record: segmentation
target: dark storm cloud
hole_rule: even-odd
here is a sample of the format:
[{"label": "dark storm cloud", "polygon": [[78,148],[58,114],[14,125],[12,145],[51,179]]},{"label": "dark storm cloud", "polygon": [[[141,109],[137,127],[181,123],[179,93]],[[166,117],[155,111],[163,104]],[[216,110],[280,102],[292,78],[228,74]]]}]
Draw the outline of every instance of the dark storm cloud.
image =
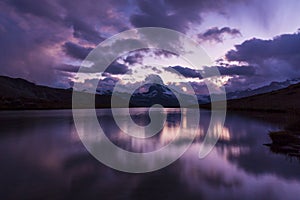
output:
[{"label": "dark storm cloud", "polygon": [[[95,46],[104,39],[114,34],[132,27],[151,26],[157,26],[175,29],[183,32],[187,31],[190,27],[198,24],[202,22],[204,12],[214,12],[231,14],[236,12],[227,9],[236,3],[245,2],[242,0],[185,0],[187,1],[175,0],[142,1],[126,0],[122,1],[116,0],[84,0],[4,0],[0,2],[0,39],[1,51],[0,58],[1,74],[17,77],[21,77],[40,84],[55,85],[60,84],[64,81],[69,82],[67,78],[72,78],[72,72],[76,72],[77,67],[64,65],[67,59],[69,63],[71,57],[80,59],[84,58],[90,49],[82,46]],[[112,74],[121,74],[128,71],[128,66],[140,60],[129,56],[128,59],[124,61],[125,65],[119,64],[108,69]],[[95,72],[95,68],[85,69],[90,72]],[[116,48],[123,48],[120,42]],[[125,41],[123,45],[129,45]]]},{"label": "dark storm cloud", "polygon": [[95,27],[95,23],[105,25],[112,25],[119,29],[125,29],[126,25],[119,21],[120,19],[110,17],[107,12],[111,10],[119,5],[124,5],[124,3],[120,3],[115,1],[93,0],[82,1],[76,0],[63,0],[65,1],[57,0],[46,0],[42,1],[30,0],[6,0],[5,2],[15,8],[15,10],[21,13],[27,14],[53,21],[55,23],[61,24],[67,28],[72,28],[74,37],[86,40],[95,44],[97,44],[105,39],[101,34]]},{"label": "dark storm cloud", "polygon": [[56,3],[55,1],[47,1],[27,0],[5,0],[6,3],[12,6],[19,12],[33,15],[53,20],[53,21],[57,21],[62,20],[62,19],[59,14],[62,10]]},{"label": "dark storm cloud", "polygon": [[86,57],[92,50],[92,48],[86,48],[71,42],[66,42],[63,46],[64,49],[67,55],[71,56],[75,58],[80,59],[82,60],[86,58]]},{"label": "dark storm cloud", "polygon": [[[112,75],[121,75],[126,73],[130,70],[127,65],[121,64],[115,61],[116,62],[114,62],[106,68],[106,69],[102,74],[102,76],[109,77]],[[65,65],[57,66],[55,69],[59,71],[69,72],[71,73],[75,73],[79,71],[80,66],[76,66],[72,65],[64,64]],[[90,73],[99,73],[99,70],[95,67],[81,67],[81,72]]]},{"label": "dark storm cloud", "polygon": [[202,13],[213,11],[222,14],[233,14],[230,12],[231,5],[236,4],[249,2],[246,0],[184,0],[186,1],[178,0],[160,0],[156,1],[146,0],[137,0],[137,5],[139,12],[132,15],[131,14],[130,21],[134,27],[160,27],[173,29],[178,31],[185,32],[189,27],[193,23],[199,24],[203,21]]},{"label": "dark storm cloud", "polygon": [[73,36],[76,38],[85,39],[83,40],[89,41],[95,44],[97,44],[104,40],[105,38],[99,35],[101,34],[93,28],[93,27],[79,19],[75,18],[70,18],[65,22],[68,24],[73,27]]},{"label": "dark storm cloud", "polygon": [[80,66],[68,65],[69,64],[64,64],[60,66],[58,66],[57,65],[56,70],[66,72],[75,73],[79,71]]},{"label": "dark storm cloud", "polygon": [[137,1],[137,3],[141,13],[137,14],[133,14],[130,18],[130,20],[133,26],[138,27],[161,27],[168,28],[180,31],[185,30],[187,27],[187,19],[183,18],[178,14],[168,14],[167,7],[163,2],[164,1],[159,1],[153,2],[155,1],[140,0],[142,1]]},{"label": "dark storm cloud", "polygon": [[[217,66],[217,68],[219,71],[221,75],[225,75],[232,76],[236,75],[243,76],[253,76],[255,73],[255,68],[252,66],[233,66],[235,65],[227,67],[221,66]],[[205,71],[209,70],[209,67],[207,67],[203,70]]]},{"label": "dark storm cloud", "polygon": [[[185,2],[184,6],[178,1],[164,1],[160,0],[158,1],[144,0],[136,1],[140,12],[132,15],[130,18],[131,23],[136,27],[159,27],[168,28],[184,32],[188,27],[188,23],[194,22],[198,23],[202,21],[200,14],[199,9],[202,10],[202,8],[197,6],[197,1],[189,2]],[[214,8],[214,6],[209,6],[209,1],[204,1],[200,0],[203,4],[203,9],[208,8]],[[185,5],[191,5],[191,2],[193,6],[190,7]]]},{"label": "dark storm cloud", "polygon": [[155,56],[163,57],[167,58],[174,57],[174,56],[177,57],[179,56],[173,52],[168,51],[163,49],[158,49],[153,52]]},{"label": "dark storm cloud", "polygon": [[224,38],[224,35],[227,34],[233,37],[241,36],[241,34],[239,30],[234,28],[226,27],[224,27],[220,29],[217,27],[213,27],[204,32],[205,33],[198,34],[198,37],[200,40],[207,41],[223,42]]},{"label": "dark storm cloud", "polygon": [[[104,39],[103,31],[107,34],[112,34],[124,29],[128,24],[124,18],[120,17],[119,6],[123,6],[127,8],[126,2],[90,0],[85,1],[73,0],[46,0],[42,1],[30,0],[5,0],[0,3],[0,38],[1,52],[0,56],[1,74],[14,77],[20,77],[41,84],[56,86],[61,86],[65,80],[67,88],[69,82],[68,78],[72,78],[72,72],[78,69],[64,65],[65,54],[78,59],[83,59],[90,49],[82,47],[77,44],[90,44],[87,46],[93,46]],[[67,41],[75,41],[73,43]]]},{"label": "dark storm cloud", "polygon": [[202,79],[202,77],[199,71],[197,71],[197,70],[186,67],[178,66],[171,66],[173,67],[169,67],[165,69],[172,72],[170,69],[170,68],[176,70],[178,73],[187,78],[197,78]]},{"label": "dark storm cloud", "polygon": [[137,63],[141,63],[143,58],[143,56],[140,52],[136,52],[138,53],[135,53],[132,55],[127,56],[124,60],[124,62],[130,65],[136,64]]},{"label": "dark storm cloud", "polygon": [[292,34],[286,34],[278,36],[270,40],[266,40],[258,39],[254,38],[246,41],[239,45],[236,45],[234,50],[230,50],[226,55],[226,59],[230,61],[236,61],[245,62],[252,66],[255,66],[256,76],[251,77],[247,79],[241,80],[234,78],[229,81],[228,85],[234,88],[247,88],[253,86],[253,87],[262,86],[268,84],[273,81],[284,81],[288,79],[300,78],[300,34],[299,32]]},{"label": "dark storm cloud", "polygon": [[[187,78],[192,78],[201,79],[215,76],[215,70],[218,69],[221,76],[232,76],[226,85],[225,85],[228,91],[241,90],[250,88],[255,85],[256,85],[259,80],[256,70],[258,70],[254,66],[246,65],[236,66],[238,65],[229,65],[227,66],[217,66],[205,67],[201,70],[197,70],[186,67],[178,66],[174,66],[165,68],[165,70],[173,72],[174,69],[183,76]],[[190,83],[197,94],[207,94],[207,87],[202,83],[194,82],[190,82]],[[255,80],[253,84],[248,80]]]},{"label": "dark storm cloud", "polygon": [[212,77],[216,69],[218,69],[220,74],[220,75],[224,76],[228,75],[229,76],[253,76],[255,73],[255,68],[252,66],[238,66],[232,65],[234,66],[223,67],[225,66],[220,66],[204,67],[204,69],[202,70],[197,70],[186,67],[178,66],[174,66],[166,68],[166,70],[171,71],[170,68],[174,69],[175,70],[182,75],[187,78],[197,78],[202,79],[204,75],[204,77]]},{"label": "dark storm cloud", "polygon": [[[50,30],[46,32],[41,31],[48,25],[38,24],[38,22],[32,21],[32,26],[39,26],[34,34],[21,26],[19,21],[1,13],[0,15],[0,39],[1,51],[0,58],[1,74],[2,74],[14,77],[20,77],[37,83],[49,85],[58,81],[59,81],[56,72],[53,68],[59,60],[49,53],[50,47],[53,43],[59,42],[60,38],[55,33],[55,31],[63,31],[60,27],[53,25],[54,30]],[[33,17],[29,16],[27,17],[30,19]],[[51,40],[47,39],[51,37]]]},{"label": "dark storm cloud", "polygon": [[83,39],[92,43],[97,44],[105,39],[101,32],[100,28],[103,27],[109,26],[115,29],[116,33],[123,30],[127,29],[126,19],[119,17],[119,14],[116,10],[121,7],[126,8],[127,4],[129,5],[127,1],[118,1],[114,0],[110,1],[100,0],[88,0],[84,1],[78,0],[66,0],[62,1],[58,0],[60,5],[64,8],[65,12],[65,16],[62,23],[66,26],[73,28],[73,36],[77,38]]},{"label": "dark storm cloud", "polygon": [[246,41],[239,45],[235,45],[235,50],[229,51],[226,55],[227,60],[232,61],[243,61],[251,63],[258,63],[264,60],[273,58],[276,59],[280,59],[285,60],[292,63],[295,61],[300,64],[299,60],[300,50],[300,33],[293,34],[287,34],[281,35],[270,40],[263,40],[254,38]]},{"label": "dark storm cloud", "polygon": [[113,62],[111,65],[109,65],[105,71],[107,73],[113,74],[114,75],[123,74],[127,73],[129,69],[128,70],[128,66],[121,64],[117,62]]}]

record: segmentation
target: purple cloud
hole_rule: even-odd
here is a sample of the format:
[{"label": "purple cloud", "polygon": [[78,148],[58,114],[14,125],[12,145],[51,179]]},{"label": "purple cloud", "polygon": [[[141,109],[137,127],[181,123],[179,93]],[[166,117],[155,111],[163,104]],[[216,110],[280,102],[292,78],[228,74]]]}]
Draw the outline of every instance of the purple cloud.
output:
[{"label": "purple cloud", "polygon": [[202,70],[197,70],[186,67],[179,66],[175,66],[169,67],[165,69],[169,71],[170,71],[170,68],[174,69],[175,70],[182,75],[187,78],[197,78],[201,79],[204,77],[202,76],[209,77],[213,76],[214,70],[211,69],[213,68],[217,68],[222,76],[228,75],[229,76],[250,76],[248,77],[255,75],[255,68],[252,66],[241,66],[231,65],[233,66],[228,66],[226,67],[222,66],[218,66],[204,67],[204,69]]},{"label": "purple cloud", "polygon": [[300,32],[293,34],[286,34],[278,36],[270,40],[263,40],[254,38],[246,41],[239,45],[235,45],[235,50],[229,51],[226,55],[227,60],[232,61],[243,61],[251,63],[259,63],[267,59],[271,59],[272,58],[284,60],[292,64],[292,63],[299,64],[300,59],[299,55],[300,49]]},{"label": "purple cloud", "polygon": [[225,33],[226,34],[229,35],[233,37],[241,36],[241,34],[239,30],[234,28],[226,27],[224,27],[220,29],[217,27],[213,27],[204,32],[205,33],[198,34],[198,38],[203,41],[208,41],[223,42]]},{"label": "purple cloud", "polygon": [[185,1],[179,0],[168,0],[162,1],[140,0],[136,2],[139,12],[131,15],[130,20],[131,24],[136,27],[160,27],[173,29],[179,31],[184,32],[188,29],[190,24],[193,23],[200,24],[203,19],[202,14],[210,11],[221,12],[225,13],[226,8],[230,7],[231,4],[234,3],[244,2],[244,0],[237,0],[233,1],[227,0],[189,0]]},{"label": "purple cloud", "polygon": [[109,73],[114,75],[123,74],[127,73],[129,71],[128,66],[121,64],[117,62],[113,62],[105,71],[105,73]]},{"label": "purple cloud", "polygon": [[68,42],[64,43],[63,47],[67,55],[68,55],[77,59],[81,59],[81,60],[85,59],[88,54],[92,51],[92,48],[86,48],[71,42]]},{"label": "purple cloud", "polygon": [[[45,0],[41,1],[33,0],[3,0],[0,4],[0,39],[1,51],[0,58],[1,74],[16,77],[20,77],[41,84],[67,87],[74,74],[78,70],[78,66],[73,66],[71,62],[77,59],[82,60],[92,49],[87,47],[93,47],[106,38],[121,31],[134,27],[152,26],[170,28],[183,32],[187,32],[203,22],[206,13],[211,12],[229,16],[235,15],[236,12],[232,11],[232,5],[236,9],[243,7],[247,1],[243,0],[159,0],[154,2],[149,0],[130,1],[108,0]],[[287,47],[277,48],[280,44],[270,46],[268,41],[258,40],[243,44],[230,52],[226,54],[228,60],[244,61],[255,67],[255,73],[259,72],[262,76],[267,73],[257,69],[257,65],[269,70],[274,68],[274,78],[276,70],[282,66],[292,69],[300,62],[295,53],[300,51],[298,47],[294,47],[297,43],[294,38],[283,42]],[[131,70],[129,66],[142,61],[142,55],[129,55],[121,63],[115,62],[107,69],[107,74],[123,74]],[[242,76],[252,73],[251,69],[244,68],[240,72],[238,68],[224,69],[220,68],[223,74],[238,74]],[[188,77],[194,77],[201,78],[196,70],[178,68]],[[255,7],[264,8],[270,4],[247,3],[247,6],[252,6],[251,15],[260,11]],[[238,33],[233,29],[226,27],[214,30],[221,35]],[[280,77],[289,77],[293,70],[280,70]],[[217,38],[217,34],[212,31],[205,33],[206,37]],[[117,48],[128,43],[123,41],[119,41]],[[86,71],[92,73],[98,70],[92,67]],[[166,57],[171,55],[164,52],[157,53]],[[260,46],[263,50],[253,48],[250,46]],[[288,38],[291,36],[282,36],[282,38]],[[293,73],[295,77],[298,73]],[[286,44],[291,40],[289,45]]]},{"label": "purple cloud", "polygon": [[169,67],[165,69],[170,71],[170,68],[175,70],[180,74],[187,78],[197,78],[202,79],[202,77],[199,71],[197,71],[197,70],[186,67],[178,66],[171,66],[173,67]]},{"label": "purple cloud", "polygon": [[[249,77],[255,75],[255,68],[252,66],[243,66],[245,65],[239,66],[233,65],[231,66],[226,67],[222,66],[216,66],[219,71],[221,75],[226,76],[224,75],[233,76],[237,75],[240,76],[247,76]],[[208,71],[210,67],[205,67],[204,72],[204,73]]]},{"label": "purple cloud", "polygon": [[269,40],[265,40],[259,39],[254,38],[246,41],[239,45],[236,45],[234,50],[230,50],[226,55],[226,59],[229,61],[234,61],[245,62],[252,66],[254,66],[256,71],[256,76],[243,80],[234,79],[230,80],[229,84],[234,87],[239,87],[241,88],[260,86],[268,84],[274,81],[284,81],[288,79],[300,78],[300,72],[299,68],[300,64],[300,32],[292,34],[286,34],[280,35]]},{"label": "purple cloud", "polygon": [[73,76],[71,72],[77,71],[77,67],[68,67],[64,64],[65,56],[67,55],[74,58],[83,59],[91,49],[80,45],[94,46],[104,39],[103,32],[106,34],[113,34],[125,29],[128,25],[118,10],[119,6],[125,9],[127,8],[127,2],[89,0],[84,2],[77,0],[72,1],[68,0],[46,0],[42,1],[28,0],[5,0],[1,3],[0,10],[0,43],[2,51],[0,56],[1,74],[14,77],[19,77],[24,78],[30,81],[45,85],[69,87],[70,80]]}]

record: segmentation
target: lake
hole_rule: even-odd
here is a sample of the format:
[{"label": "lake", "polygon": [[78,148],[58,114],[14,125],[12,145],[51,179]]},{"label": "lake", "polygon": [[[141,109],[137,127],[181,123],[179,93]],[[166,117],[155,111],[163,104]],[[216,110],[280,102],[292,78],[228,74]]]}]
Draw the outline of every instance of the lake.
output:
[{"label": "lake", "polygon": [[[0,138],[0,199],[139,199],[279,199],[299,199],[300,193],[300,165],[299,160],[280,154],[274,153],[264,144],[272,142],[267,133],[272,130],[279,130],[283,125],[280,119],[271,119],[258,114],[227,113],[224,127],[216,122],[214,128],[223,130],[219,140],[213,150],[203,159],[198,158],[199,148],[205,134],[210,118],[210,111],[201,110],[200,124],[195,140],[183,156],[173,163],[163,169],[153,172],[138,174],[132,174],[118,171],[110,168],[99,162],[86,150],[78,136],[70,110],[50,110],[48,111],[4,111],[0,112],[1,133]],[[167,116],[166,122],[160,133],[147,141],[135,139],[123,133],[117,126],[109,109],[97,110],[98,120],[106,135],[115,144],[124,149],[135,152],[148,152],[162,147],[170,142],[179,126],[181,119],[181,113],[179,109],[163,109]],[[134,121],[138,124],[143,125],[149,123],[148,113],[146,108],[132,108],[130,112]]]}]

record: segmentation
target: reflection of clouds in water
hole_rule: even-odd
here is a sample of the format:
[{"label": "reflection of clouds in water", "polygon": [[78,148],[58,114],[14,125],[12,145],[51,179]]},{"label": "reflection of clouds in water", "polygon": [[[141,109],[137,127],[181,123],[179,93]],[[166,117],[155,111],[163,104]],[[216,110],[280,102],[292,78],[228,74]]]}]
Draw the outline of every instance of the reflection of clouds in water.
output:
[{"label": "reflection of clouds in water", "polygon": [[258,198],[277,199],[292,199],[299,195],[300,195],[299,186],[300,188],[300,183],[296,181],[289,181],[285,182],[282,178],[270,174],[270,175],[253,176],[238,166],[233,165],[229,160],[226,160],[215,148],[205,159],[201,160],[197,159],[198,148],[194,143],[186,153],[185,156],[180,159],[180,175],[181,179],[192,191],[196,191],[207,197],[209,199],[233,199],[237,198],[248,199]]},{"label": "reflection of clouds in water", "polygon": [[232,165],[238,167],[246,172],[255,176],[275,176],[279,179],[284,180],[300,180],[299,162],[288,162],[285,156],[277,155],[270,152],[268,148],[262,145],[269,142],[268,131],[277,128],[281,124],[272,124],[262,120],[261,116],[257,117],[246,117],[236,114],[231,114],[227,116],[225,125],[230,131],[231,138],[230,141],[219,141],[215,148],[219,154],[223,156],[225,160],[230,161]]},{"label": "reflection of clouds in water", "polygon": [[[262,144],[268,141],[267,130],[271,129],[270,124],[253,120],[254,119],[244,118],[238,115],[231,114],[227,117],[227,121],[224,127],[222,129],[216,122],[214,128],[223,131],[220,140],[215,148],[225,159],[253,174],[267,174],[274,173],[289,179],[299,179],[300,176],[298,168],[296,169],[292,163],[286,162],[281,162],[281,159],[286,159],[282,156],[270,154],[266,148]],[[170,142],[176,135],[181,118],[178,109],[170,109],[167,118],[168,119],[162,131],[155,137],[144,140],[136,139],[120,132],[116,125],[112,123],[112,118],[109,111],[105,110],[101,110],[102,115],[101,118],[104,130],[109,138],[119,146],[125,149],[140,152],[149,152],[161,148]],[[201,119],[200,128],[197,130],[195,142],[201,142],[209,122],[209,115],[203,115]],[[67,121],[61,121],[61,128],[68,126],[68,129],[64,130],[59,130],[56,132],[73,132],[74,130],[73,124],[63,124]],[[91,133],[92,130],[88,123],[90,118],[84,116],[83,121],[85,125],[84,129]],[[48,154],[48,161],[44,160],[43,162],[48,164],[55,163],[52,158],[52,155],[63,154],[63,153],[54,152],[53,154]],[[92,135],[88,135],[91,141],[97,142],[101,140],[100,135],[96,133]],[[45,119],[48,123],[41,122],[45,128],[58,123],[54,120]],[[38,118],[29,120],[32,124],[40,125],[38,120],[42,120],[44,118],[38,117]],[[80,143],[80,141],[76,140],[76,134],[72,133],[70,140],[76,143]],[[22,129],[25,131],[31,127],[24,119],[22,119],[25,124]],[[138,109],[137,112],[142,116],[144,111]],[[190,136],[187,134],[182,134],[182,139]],[[47,132],[51,131],[51,128],[47,128]],[[178,151],[174,147],[173,151]],[[230,138],[230,140],[225,140],[226,138]],[[58,116],[65,116],[65,114],[61,115]],[[180,146],[180,143],[175,144]],[[172,154],[172,151],[168,153]]]},{"label": "reflection of clouds in water", "polygon": [[[20,115],[8,121],[0,121],[1,124],[8,136],[3,135],[0,141],[0,158],[1,164],[0,168],[1,178],[0,183],[11,187],[0,192],[8,195],[15,194],[16,199],[22,198],[14,191],[23,191],[22,195],[38,199],[42,196],[60,196],[66,199],[92,199],[99,196],[109,198],[141,199],[139,195],[148,198],[171,196],[175,198],[185,197],[190,194],[189,199],[294,199],[299,197],[300,179],[299,163],[289,162],[283,156],[271,154],[268,149],[262,145],[268,138],[267,131],[275,126],[271,124],[229,113],[224,129],[219,128],[216,123],[216,128],[227,134],[221,138],[227,138],[229,132],[230,140],[221,139],[211,153],[205,159],[199,160],[198,156],[200,138],[204,135],[209,116],[204,115],[194,143],[186,153],[177,161],[167,168],[153,173],[134,175],[120,173],[103,166],[86,151],[74,132],[74,125],[70,116],[63,114],[67,111],[53,111],[56,117],[47,117],[39,116],[35,118],[26,118]],[[107,136],[121,146],[128,146],[128,149],[132,149],[149,151],[167,143],[173,138],[181,120],[179,112],[170,111],[165,129],[156,137],[150,138],[149,143],[142,143],[138,140],[131,141],[127,135],[122,133],[111,121],[112,119],[109,113],[103,114],[102,119]],[[167,153],[171,154],[177,151],[179,143]],[[90,139],[97,141],[97,134]],[[153,160],[148,160],[148,164],[152,166]],[[88,124],[84,128],[90,131]],[[126,158],[118,157],[126,162]],[[102,114],[107,111],[101,110]],[[34,112],[29,115],[34,116]]]}]

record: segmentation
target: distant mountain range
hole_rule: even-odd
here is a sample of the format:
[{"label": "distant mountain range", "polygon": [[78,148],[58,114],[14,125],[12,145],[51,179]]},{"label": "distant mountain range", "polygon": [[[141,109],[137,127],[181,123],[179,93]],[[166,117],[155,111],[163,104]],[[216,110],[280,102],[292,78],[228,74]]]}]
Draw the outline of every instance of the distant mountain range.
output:
[{"label": "distant mountain range", "polygon": [[[68,89],[60,89],[37,85],[23,79],[0,76],[0,109],[67,109],[72,107],[72,88]],[[231,92],[227,94],[228,104],[228,109],[255,110],[265,110],[282,111],[288,109],[300,109],[300,103],[298,103],[298,99],[300,96],[300,86],[299,79],[295,79],[282,82],[272,82],[270,85],[252,90],[249,89],[244,91]],[[142,86],[147,89],[142,92],[136,91],[130,98],[130,107],[148,107],[154,104],[160,104],[166,107],[179,107],[179,103],[177,97],[183,98],[187,101],[184,106],[188,107],[192,105],[192,96],[178,92],[175,90],[171,90],[165,85],[151,83]],[[95,104],[97,108],[109,108],[111,100],[111,91],[107,91],[95,95]],[[198,102],[203,107],[208,107],[210,99],[208,95],[198,95]],[[121,103],[124,97],[128,97],[129,94],[123,93],[117,93],[116,95]],[[88,98],[93,94],[82,92],[76,92]],[[118,105],[121,107],[127,106],[125,104]]]},{"label": "distant mountain range", "polygon": [[252,90],[250,89],[245,90],[241,91],[238,91],[227,93],[227,99],[237,99],[241,98],[255,95],[260,94],[266,93],[274,91],[288,87],[290,85],[295,84],[300,82],[300,79],[291,79],[293,80],[288,80],[281,82],[272,82],[268,85],[258,88]]},{"label": "distant mountain range", "polygon": [[[37,85],[21,78],[13,78],[2,76],[0,76],[0,109],[67,109],[72,107],[72,88],[68,89],[60,89]],[[176,96],[179,96],[188,100],[192,97],[175,91],[176,95],[166,86],[158,84],[149,84],[142,87],[148,87],[147,92],[135,92],[130,98],[130,107],[149,107],[155,104],[160,104],[166,107],[179,107],[179,103]],[[95,106],[98,108],[109,108],[111,105],[111,92],[104,93],[95,95]],[[116,93],[119,102],[122,102],[118,106],[125,107],[128,105],[122,104],[124,98],[130,94],[124,93]],[[90,98],[93,94],[85,92],[76,92],[80,94],[85,98]],[[83,109],[86,105],[82,105]],[[183,106],[188,106],[188,103]]]},{"label": "distant mountain range", "polygon": [[[254,89],[241,90],[239,91],[229,92],[226,94],[227,100],[235,99],[239,99],[242,98],[256,95],[270,92],[285,88],[293,84],[299,83],[300,81],[300,79],[291,79],[293,80],[288,80],[281,82],[273,82],[268,85]],[[210,101],[210,96],[208,95],[198,95],[199,104],[203,104],[211,102]],[[217,94],[213,94],[213,95],[218,96]]]},{"label": "distant mountain range", "polygon": [[[265,93],[241,98],[237,99],[231,99],[227,100],[227,110],[253,111],[257,111],[278,112],[286,112],[291,113],[300,114],[300,83],[296,83],[289,86],[285,88]],[[202,108],[210,109],[210,103],[198,105]]]},{"label": "distant mountain range", "polygon": [[35,84],[20,78],[11,78],[3,76],[0,76],[0,109],[32,109],[61,108],[65,108],[69,106],[71,102],[71,98],[72,90],[70,89],[56,89],[44,86],[39,86]]},{"label": "distant mountain range", "polygon": [[[147,92],[134,92],[130,100],[132,106],[137,107],[146,107],[150,106],[154,104],[160,104],[166,107],[179,107],[179,103],[177,99],[175,94],[167,87],[163,85],[157,84],[147,84],[142,87],[147,88]],[[177,95],[179,94],[178,92]]]},{"label": "distant mountain range", "polygon": [[293,84],[285,88],[277,90],[270,92],[264,93],[238,99],[232,99],[227,101],[227,105],[228,109],[233,110],[247,110],[268,111],[289,112],[300,113],[300,83],[296,83],[298,84]]},{"label": "distant mountain range", "polygon": [[[72,89],[66,89],[52,88],[50,87],[37,85],[26,80],[19,78],[13,78],[2,76],[0,76],[0,109],[63,109],[67,109],[72,107]],[[95,103],[97,107],[110,107],[110,96],[104,95],[96,95],[96,99]],[[88,98],[91,94],[80,92],[79,93]]]}]

